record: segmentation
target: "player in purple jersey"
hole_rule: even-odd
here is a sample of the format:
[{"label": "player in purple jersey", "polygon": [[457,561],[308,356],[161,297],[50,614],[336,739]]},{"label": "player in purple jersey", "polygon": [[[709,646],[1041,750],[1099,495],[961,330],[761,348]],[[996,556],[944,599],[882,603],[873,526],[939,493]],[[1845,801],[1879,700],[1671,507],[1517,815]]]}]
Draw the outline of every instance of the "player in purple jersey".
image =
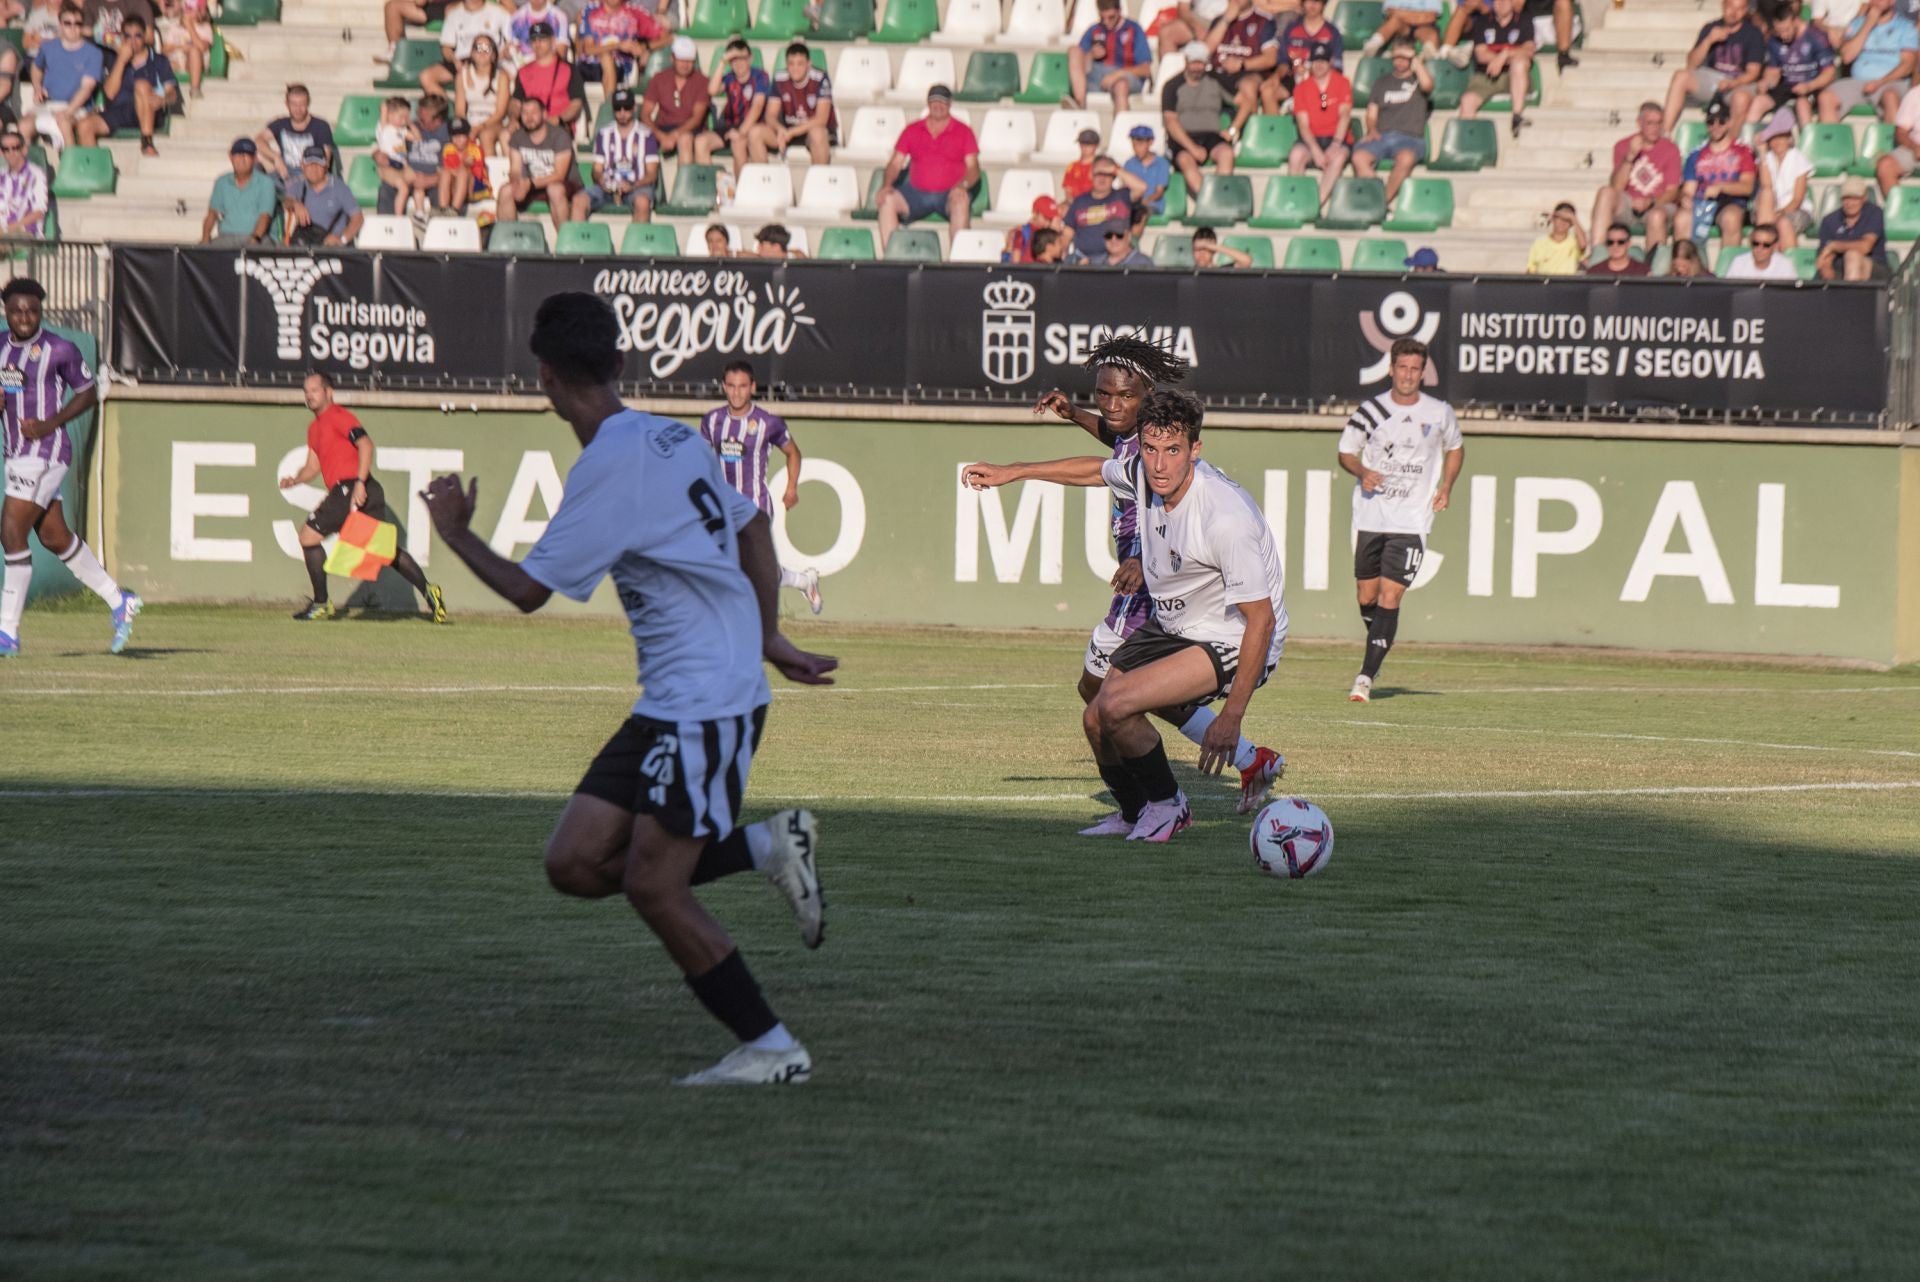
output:
[{"label": "player in purple jersey", "polygon": [[[1184,380],[1188,364],[1157,345],[1134,336],[1117,335],[1094,347],[1086,366],[1095,373],[1095,411],[1076,407],[1065,393],[1056,389],[1041,397],[1034,410],[1076,424],[1113,451],[1113,458],[1125,460],[1139,454],[1137,433],[1140,410],[1155,387]],[[1111,523],[1119,565],[1111,583],[1115,593],[1106,616],[1095,628],[1089,642],[1078,689],[1084,702],[1092,703],[1108,673],[1111,656],[1121,643],[1151,617],[1152,601],[1144,586],[1135,503],[1115,501]],[[1252,812],[1284,771],[1284,757],[1241,736],[1232,759],[1241,776],[1240,814]],[[1160,711],[1156,715],[1179,728],[1183,736],[1198,745],[1217,716],[1208,706],[1200,705]],[[1023,464],[1001,465],[975,464],[967,469],[966,478],[977,489],[1027,479],[1021,469],[1044,465]],[[1084,831],[1082,835],[1129,835],[1138,817],[1117,814]]]},{"label": "player in purple jersey", "polygon": [[101,596],[113,610],[112,653],[123,652],[142,603],[138,595],[119,586],[65,520],[60,488],[74,456],[65,424],[95,408],[98,397],[92,376],[75,344],[42,328],[43,287],[30,277],[14,277],[0,292],[7,319],[7,334],[0,347],[0,397],[4,402],[4,504],[0,506],[0,548],[4,548],[4,586],[0,593],[0,658],[18,655],[21,622],[33,570],[28,538],[32,531],[80,582]]},{"label": "player in purple jersey", "polygon": [[[756,384],[752,364],[737,360],[724,367],[722,388],[726,403],[702,415],[700,435],[718,455],[725,480],[771,519],[774,511],[768,481],[768,458],[773,447],[782,451],[787,461],[782,506],[789,510],[798,504],[802,456],[784,420],[754,403]],[[822,613],[818,571],[812,567],[796,570],[780,568],[780,585],[803,592],[814,615]]]}]

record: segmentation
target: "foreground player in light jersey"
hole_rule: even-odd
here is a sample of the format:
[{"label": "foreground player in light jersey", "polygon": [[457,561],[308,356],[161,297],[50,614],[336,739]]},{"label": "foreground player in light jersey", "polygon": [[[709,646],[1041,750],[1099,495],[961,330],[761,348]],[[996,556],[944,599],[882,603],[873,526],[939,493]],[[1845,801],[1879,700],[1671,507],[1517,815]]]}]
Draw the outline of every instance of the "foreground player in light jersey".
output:
[{"label": "foreground player in light jersey", "polygon": [[778,632],[777,566],[766,516],[725,483],[717,461],[690,426],[623,407],[614,385],[622,365],[618,323],[606,302],[591,294],[562,292],[539,305],[531,341],[544,391],[583,445],[550,525],[523,563],[509,562],[470,529],[475,492],[453,475],[435,479],[424,494],[439,534],[481,581],[526,613],[537,610],[556,592],[584,602],[610,573],[629,618],[645,685],[632,713],[590,766],[549,839],[546,876],[561,893],[592,899],[623,894],[668,950],[700,1002],[738,1037],[739,1045],[711,1068],[677,1080],[682,1085],[773,1084],[806,1081],[813,1067],[808,1053],[773,1013],[729,935],[692,892],[692,885],[757,868],[788,896],[808,948],[821,943],[824,921],[813,818],[804,810],[786,810],[757,825],[736,824],[770,696],[762,658],[796,683],[829,685],[836,660],[800,651]]},{"label": "foreground player in light jersey", "polygon": [[[1075,407],[1064,393],[1055,389],[1044,395],[1034,409],[1080,426],[1122,461],[1138,455],[1137,418],[1147,396],[1157,387],[1184,380],[1188,363],[1153,343],[1128,335],[1115,335],[1093,348],[1086,367],[1095,373],[1095,411]],[[1111,583],[1115,593],[1107,615],[1093,628],[1078,689],[1084,702],[1092,702],[1107,674],[1112,653],[1151,615],[1151,600],[1143,589],[1135,502],[1115,498],[1112,507],[1112,533],[1118,567]],[[1251,813],[1284,770],[1284,759],[1276,752],[1242,737],[1236,745],[1232,763],[1241,773],[1240,813]],[[1199,745],[1216,714],[1202,705],[1155,713],[1176,726],[1192,742]]]},{"label": "foreground player in light jersey", "polygon": [[5,341],[0,343],[0,416],[4,425],[4,503],[0,505],[0,548],[4,548],[4,578],[0,590],[0,659],[19,655],[21,624],[33,570],[28,534],[37,531],[43,546],[111,607],[113,628],[109,649],[116,654],[123,652],[142,604],[140,596],[119,586],[66,521],[60,488],[73,460],[73,446],[65,424],[95,408],[98,390],[76,345],[41,327],[45,289],[30,277],[14,277],[0,291],[8,324]]},{"label": "foreground player in light jersey", "polygon": [[1356,533],[1355,574],[1360,615],[1368,630],[1363,666],[1349,693],[1350,702],[1369,702],[1375,677],[1395,639],[1402,597],[1419,572],[1435,513],[1445,510],[1464,462],[1464,445],[1454,410],[1446,403],[1420,391],[1430,353],[1418,339],[1401,338],[1390,349],[1391,389],[1361,404],[1348,421],[1337,444],[1340,467],[1356,477],[1353,525]]},{"label": "foreground player in light jersey", "polygon": [[[756,382],[752,364],[738,360],[724,367],[722,385],[726,403],[702,416],[700,434],[719,457],[726,481],[771,518],[772,505],[767,466],[771,448],[780,448],[787,460],[783,506],[789,510],[798,504],[802,457],[784,419],[755,404]],[[813,614],[820,615],[822,608],[818,571],[810,567],[796,572],[783,567],[779,569],[780,585],[803,592]]]},{"label": "foreground player in light jersey", "polygon": [[1111,672],[1086,710],[1083,724],[1104,780],[1121,808],[1090,831],[1162,843],[1191,824],[1191,812],[1171,770],[1160,736],[1147,717],[1153,710],[1226,701],[1202,738],[1199,768],[1217,774],[1232,757],[1249,701],[1279,661],[1287,626],[1282,570],[1270,529],[1258,504],[1225,474],[1200,458],[1202,406],[1192,395],[1166,388],[1149,394],[1140,412],[1139,455],[1129,460],[1084,458],[995,469],[976,464],[965,471],[968,484],[1001,484],[995,477],[1014,470],[1018,477],[1084,486],[1106,484],[1118,499],[1139,502],[1142,566],[1154,613],[1111,656]]}]

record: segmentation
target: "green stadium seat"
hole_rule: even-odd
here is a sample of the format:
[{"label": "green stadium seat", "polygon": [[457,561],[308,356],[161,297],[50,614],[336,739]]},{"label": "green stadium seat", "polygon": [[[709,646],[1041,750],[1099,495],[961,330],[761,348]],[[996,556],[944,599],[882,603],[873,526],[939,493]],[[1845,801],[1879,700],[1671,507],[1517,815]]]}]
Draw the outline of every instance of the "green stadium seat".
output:
[{"label": "green stadium seat", "polygon": [[1670,241],[1659,246],[1650,261],[1650,276],[1666,276],[1671,274],[1671,268],[1673,253],[1672,243]]},{"label": "green stadium seat", "polygon": [[1714,276],[1725,277],[1730,267],[1737,257],[1747,249],[1743,244],[1722,245],[1713,267]]},{"label": "green stadium seat", "polygon": [[614,249],[611,227],[606,223],[590,221],[571,221],[560,226],[556,233],[553,251],[557,254],[603,257],[612,256]]},{"label": "green stadium seat", "polygon": [[228,0],[221,6],[219,24],[225,26],[250,26],[265,22],[273,23],[281,21],[281,0]]},{"label": "green stadium seat", "polygon": [[546,238],[542,228],[538,223],[522,221],[497,222],[493,225],[487,251],[497,254],[530,255],[545,255],[549,252]]},{"label": "green stadium seat", "polygon": [[[1529,88],[1526,106],[1532,107],[1540,104],[1542,96],[1542,84],[1540,63],[1537,59],[1530,65]],[[1510,112],[1512,108],[1511,94],[1504,91],[1484,103],[1484,110],[1491,112]]]},{"label": "green stadium seat", "polygon": [[1342,37],[1346,49],[1357,52],[1382,24],[1384,15],[1384,4],[1379,0],[1341,0],[1331,17]]},{"label": "green stadium seat", "polygon": [[1437,111],[1451,111],[1457,109],[1470,77],[1469,71],[1443,59],[1430,59],[1427,64],[1434,81],[1434,90],[1431,96],[1431,107]]},{"label": "green stadium seat", "polygon": [[1910,241],[1920,238],[1920,185],[1897,184],[1888,194],[1884,206],[1887,240],[1891,241]]},{"label": "green stadium seat", "polygon": [[[991,204],[989,177],[983,168],[980,183],[974,192],[970,207],[971,220],[976,223],[984,216]],[[942,224],[948,221],[946,213],[942,211],[929,215],[925,221]]]},{"label": "green stadium seat", "polygon": [[874,261],[876,257],[873,234],[870,229],[862,227],[829,227],[822,232],[814,257],[818,260],[841,261]]},{"label": "green stadium seat", "polygon": [[1312,176],[1277,174],[1268,179],[1257,216],[1248,220],[1250,226],[1263,229],[1297,229],[1318,218],[1320,207],[1318,179]]},{"label": "green stadium seat", "polygon": [[935,263],[943,262],[940,239],[936,232],[919,228],[905,227],[896,230],[888,241],[883,257],[889,261],[900,261]]},{"label": "green stadium seat", "polygon": [[1798,246],[1786,252],[1788,257],[1793,263],[1800,278],[1804,280],[1813,279],[1815,275],[1815,268],[1818,255],[1818,248],[1815,244],[1806,246]]},{"label": "green stadium seat", "polygon": [[1813,166],[1815,178],[1828,178],[1842,175],[1853,165],[1855,158],[1854,135],[1851,126],[1844,123],[1825,124],[1815,122],[1802,127],[1797,144]]},{"label": "green stadium seat", "polygon": [[1429,232],[1452,225],[1455,211],[1455,199],[1452,180],[1443,178],[1426,178],[1414,176],[1404,182],[1392,210],[1382,224],[1387,230],[1421,232]]},{"label": "green stadium seat", "polygon": [[442,64],[442,48],[437,39],[403,39],[397,44],[387,75],[373,83],[375,88],[398,91],[418,90],[420,73],[428,69]]},{"label": "green stadium seat", "polygon": [[880,24],[871,36],[872,42],[908,44],[921,42],[929,35],[939,29],[939,13],[936,0],[887,0]]},{"label": "green stadium seat", "polygon": [[1858,153],[1848,172],[1855,176],[1870,178],[1875,177],[1877,158],[1895,148],[1895,128],[1892,124],[1877,121],[1867,127],[1860,140]]},{"label": "green stadium seat", "polygon": [[1683,161],[1707,141],[1706,127],[1702,120],[1692,119],[1679,121],[1673,132],[1672,137]]},{"label": "green stadium seat", "polygon": [[1224,246],[1246,253],[1251,257],[1251,268],[1272,269],[1277,265],[1273,241],[1268,236],[1253,234],[1222,235],[1221,242]]},{"label": "green stadium seat", "polygon": [[[1834,183],[1821,186],[1812,189],[1816,222],[1825,218],[1829,214],[1840,209],[1840,196],[1841,184]],[[1878,185],[1870,183],[1867,189],[1867,199],[1877,205],[1883,204]]]},{"label": "green stadium seat", "polygon": [[1188,206],[1188,195],[1184,176],[1176,172],[1170,176],[1162,213],[1150,215],[1148,222],[1149,226],[1160,227],[1184,219]]},{"label": "green stadium seat", "polygon": [[1298,140],[1297,124],[1291,115],[1257,115],[1249,117],[1235,152],[1235,167],[1245,169],[1271,169],[1284,166],[1292,148]]},{"label": "green stadium seat", "polygon": [[1284,269],[1292,270],[1327,272],[1340,270],[1342,266],[1339,241],[1329,237],[1297,236],[1289,239],[1283,261]]},{"label": "green stadium seat", "polygon": [[1387,210],[1383,179],[1345,176],[1336,180],[1325,210],[1315,222],[1321,229],[1365,230],[1378,225],[1385,217]]},{"label": "green stadium seat", "polygon": [[673,227],[665,224],[635,222],[629,224],[621,240],[619,251],[622,255],[644,257],[675,257],[681,254],[680,246]]},{"label": "green stadium seat", "polygon": [[1057,106],[1062,96],[1071,91],[1067,54],[1059,52],[1040,52],[1035,54],[1029,67],[1026,87],[1015,97],[1015,102],[1028,105]]},{"label": "green stadium seat", "polygon": [[358,147],[368,147],[374,143],[384,97],[377,95],[349,95],[344,98],[332,126],[336,147],[343,152]]},{"label": "green stadium seat", "polygon": [[1355,114],[1361,114],[1369,103],[1372,86],[1377,79],[1391,69],[1391,60],[1384,56],[1361,57],[1357,62],[1351,64],[1350,80]]},{"label": "green stadium seat", "polygon": [[747,0],[693,0],[691,19],[684,33],[699,40],[723,40],[746,32],[751,24]]},{"label": "green stadium seat", "polygon": [[680,163],[676,168],[670,199],[658,206],[658,213],[667,216],[702,217],[712,212],[717,202],[717,182],[718,166]]},{"label": "green stadium seat", "polygon": [[1464,119],[1456,118],[1446,123],[1439,146],[1428,162],[1428,169],[1445,172],[1475,171],[1498,163],[1498,139],[1495,122],[1484,118]]},{"label": "green stadium seat", "polygon": [[1379,272],[1402,273],[1406,271],[1405,260],[1410,255],[1405,240],[1385,238],[1366,238],[1356,243],[1350,269],[1359,272]]},{"label": "green stadium seat", "polygon": [[851,41],[868,38],[874,34],[874,0],[822,0],[823,9],[819,24],[812,29],[811,38],[822,41]]},{"label": "green stadium seat", "polygon": [[51,195],[57,199],[76,200],[86,199],[96,195],[113,195],[117,186],[117,172],[112,154],[106,147],[71,146],[64,149],[51,186]]},{"label": "green stadium seat", "polygon": [[752,25],[746,33],[746,38],[755,41],[786,41],[808,32],[810,24],[806,11],[807,0],[759,0],[759,6]]},{"label": "green stadium seat", "polygon": [[1192,268],[1195,264],[1191,236],[1169,234],[1160,236],[1154,246],[1151,256],[1155,266],[1173,268]]},{"label": "green stadium seat", "polygon": [[638,89],[643,90],[646,82],[662,72],[671,69],[673,61],[670,49],[662,48],[653,51],[650,55],[640,77]]},{"label": "green stadium seat", "polygon": [[351,159],[346,179],[348,187],[363,209],[372,210],[376,208],[381,185],[381,181],[375,161],[370,154],[358,154]]},{"label": "green stadium seat", "polygon": [[216,28],[211,49],[208,55],[206,78],[224,80],[228,78],[230,60],[228,48],[225,39]]},{"label": "green stadium seat", "polygon": [[1243,175],[1208,174],[1184,221],[1187,226],[1205,225],[1220,228],[1235,226],[1250,219],[1254,211],[1254,199],[1251,179]]},{"label": "green stadium seat", "polygon": [[873,221],[877,219],[877,201],[884,182],[885,174],[883,168],[877,168],[871,172],[864,202],[853,210],[850,216],[856,220]]},{"label": "green stadium seat", "polygon": [[961,85],[955,94],[956,100],[966,102],[994,102],[1017,98],[1021,83],[1017,56],[1011,52],[979,50],[970,55]]},{"label": "green stadium seat", "polygon": [[[725,64],[725,41],[715,43],[707,72],[716,96],[720,95],[720,78],[728,68]],[[762,48],[758,46],[751,46],[751,66],[755,69],[765,69],[765,60]],[[603,103],[603,108],[610,110],[610,103]],[[784,67],[784,57],[782,57],[782,67]]]}]

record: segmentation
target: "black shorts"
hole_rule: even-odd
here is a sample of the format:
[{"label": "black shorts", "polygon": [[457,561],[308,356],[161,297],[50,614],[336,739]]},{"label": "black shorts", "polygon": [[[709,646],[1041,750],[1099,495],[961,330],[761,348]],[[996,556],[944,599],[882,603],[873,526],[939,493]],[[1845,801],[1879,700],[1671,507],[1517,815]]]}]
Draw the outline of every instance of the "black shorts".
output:
[{"label": "black shorts", "polygon": [[1190,132],[1189,136],[1194,144],[1210,155],[1215,148],[1227,144],[1224,134],[1217,132]]},{"label": "black shorts", "polygon": [[425,13],[427,23],[444,20],[447,11],[451,6],[451,0],[421,0],[421,7]]},{"label": "black shorts", "polygon": [[1271,72],[1255,70],[1236,73],[1218,73],[1218,78],[1229,91],[1237,95],[1243,87],[1250,89],[1257,93],[1260,84]]},{"label": "black shorts", "polygon": [[1552,16],[1555,9],[1555,0],[1524,0],[1521,10],[1521,17],[1528,19],[1533,19]]},{"label": "black shorts", "polygon": [[[1156,619],[1150,619],[1134,631],[1111,655],[1110,664],[1113,671],[1132,671],[1191,648],[1202,648],[1211,660],[1217,681],[1216,688],[1212,692],[1195,698],[1192,702],[1202,704],[1225,697],[1238,670],[1239,646],[1177,636],[1164,630]],[[1264,685],[1272,673],[1274,664],[1267,664],[1255,688]]]},{"label": "black shorts", "polygon": [[1424,537],[1415,534],[1369,532],[1361,531],[1358,536],[1355,552],[1355,580],[1383,578],[1409,586],[1417,576],[1424,554]]},{"label": "black shorts", "polygon": [[[352,511],[352,491],[356,482],[349,480],[331,488],[307,520],[306,524],[324,537],[336,534],[341,530]],[[378,481],[370,477],[366,483],[367,495],[364,510],[377,519],[386,519],[387,510],[384,499],[384,492]]]},{"label": "black shorts", "polygon": [[[121,104],[108,104],[100,113],[103,121],[114,131],[130,130],[139,128],[139,121],[136,109],[131,101]],[[164,107],[155,113],[154,128],[156,134],[166,128],[167,112]]]},{"label": "black shorts", "polygon": [[649,814],[674,836],[725,838],[736,826],[753,756],[764,728],[766,704],[747,715],[706,721],[669,722],[631,715],[595,758],[575,790],[579,794],[595,797],[635,814]]}]

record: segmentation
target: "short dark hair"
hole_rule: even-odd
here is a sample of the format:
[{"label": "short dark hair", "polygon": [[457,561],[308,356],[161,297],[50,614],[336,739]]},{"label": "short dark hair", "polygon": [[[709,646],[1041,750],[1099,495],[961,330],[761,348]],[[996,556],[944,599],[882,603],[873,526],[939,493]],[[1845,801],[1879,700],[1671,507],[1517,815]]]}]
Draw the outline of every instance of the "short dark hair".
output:
[{"label": "short dark hair", "polygon": [[1192,394],[1174,388],[1160,388],[1149,393],[1142,406],[1138,418],[1139,430],[1143,434],[1151,429],[1176,430],[1185,434],[1189,441],[1196,442],[1200,439],[1204,408],[1202,402]]},{"label": "short dark hair", "polygon": [[756,243],[769,243],[777,245],[784,249],[791,244],[791,234],[786,227],[778,223],[771,223],[760,228],[756,235]]},{"label": "short dark hair", "polygon": [[1558,214],[1563,212],[1568,214],[1577,216],[1577,210],[1571,202],[1563,201],[1554,206],[1552,212]]},{"label": "short dark hair", "polygon": [[327,371],[317,368],[308,368],[303,377],[303,382],[307,379],[318,379],[331,390],[337,388],[333,376]]},{"label": "short dark hair", "polygon": [[751,53],[751,46],[743,38],[735,37],[728,42],[723,52],[728,55],[738,51]]},{"label": "short dark hair", "polygon": [[1404,337],[1396,340],[1390,347],[1390,361],[1396,361],[1403,356],[1418,356],[1425,364],[1430,358],[1429,349],[1426,344],[1415,338]]},{"label": "short dark hair", "polygon": [[0,291],[0,304],[9,303],[16,295],[24,295],[41,302],[46,299],[46,289],[35,279],[28,276],[18,276],[10,279]]},{"label": "short dark hair", "polygon": [[557,380],[573,385],[614,383],[625,360],[619,348],[620,326],[610,305],[598,295],[581,292],[561,292],[546,297],[537,308],[529,346],[535,357],[551,368]]},{"label": "short dark hair", "polygon": [[298,94],[310,98],[311,94],[308,88],[304,83],[294,82],[287,85],[284,91],[284,95]]},{"label": "short dark hair", "polygon": [[1031,243],[1031,253],[1036,260],[1065,234],[1054,228],[1041,228],[1034,233]]},{"label": "short dark hair", "polygon": [[1631,238],[1633,228],[1625,222],[1616,220],[1607,229],[1609,233],[1617,231],[1624,232]]},{"label": "short dark hair", "polygon": [[1195,229],[1192,235],[1192,240],[1194,244],[1207,243],[1217,243],[1219,238],[1216,230],[1209,226],[1202,226]]},{"label": "short dark hair", "polygon": [[122,31],[136,27],[145,32],[148,28],[146,20],[137,14],[129,14],[124,17],[122,24]]},{"label": "short dark hair", "polygon": [[787,46],[784,56],[790,58],[797,55],[811,60],[811,51],[808,45],[801,41],[794,41]]},{"label": "short dark hair", "polygon": [[727,375],[738,373],[743,373],[751,379],[756,377],[753,365],[745,360],[735,360],[726,364],[723,369],[723,378]]}]

